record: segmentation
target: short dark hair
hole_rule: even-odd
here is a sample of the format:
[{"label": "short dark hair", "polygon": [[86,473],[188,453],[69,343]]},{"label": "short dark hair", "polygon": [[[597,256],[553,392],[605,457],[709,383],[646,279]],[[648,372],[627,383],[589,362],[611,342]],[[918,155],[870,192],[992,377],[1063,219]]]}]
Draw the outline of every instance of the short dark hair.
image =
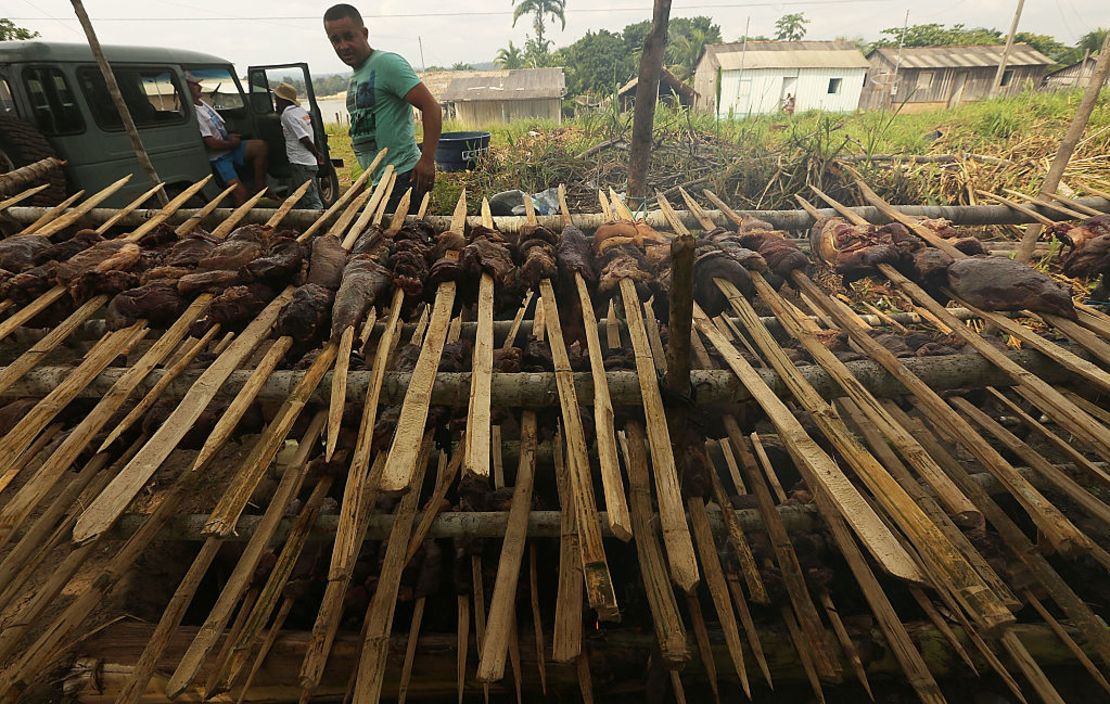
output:
[{"label": "short dark hair", "polygon": [[358,26],[364,26],[363,18],[357,8],[349,4],[343,3],[334,5],[327,10],[323,17],[323,22],[335,21],[347,18],[352,19]]}]

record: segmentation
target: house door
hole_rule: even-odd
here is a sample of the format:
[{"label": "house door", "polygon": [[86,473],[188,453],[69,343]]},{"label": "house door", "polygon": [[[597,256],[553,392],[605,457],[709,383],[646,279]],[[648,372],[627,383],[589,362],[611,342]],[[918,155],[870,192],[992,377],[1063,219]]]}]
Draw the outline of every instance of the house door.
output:
[{"label": "house door", "polygon": [[785,100],[788,95],[797,98],[797,77],[783,77],[779,98],[779,105],[782,106]]},{"label": "house door", "polygon": [[967,80],[967,73],[961,72],[956,75],[953,85],[953,88],[947,103],[949,109],[956,107],[961,104]]}]

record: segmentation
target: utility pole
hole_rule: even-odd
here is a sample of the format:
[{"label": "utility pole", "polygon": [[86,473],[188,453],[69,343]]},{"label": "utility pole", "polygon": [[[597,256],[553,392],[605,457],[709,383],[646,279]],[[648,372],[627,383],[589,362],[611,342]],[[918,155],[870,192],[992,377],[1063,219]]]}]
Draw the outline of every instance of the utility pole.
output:
[{"label": "utility pole", "polygon": [[[1056,155],[1051,165],[1040,190],[1040,195],[1049,196],[1056,192],[1075,148],[1081,138],[1110,71],[1110,33],[1104,41],[1092,76],[1066,134],[1061,141]],[[1017,260],[1029,262],[1042,228],[1040,224],[1035,223],[1028,225],[1023,235],[1017,255]]]},{"label": "utility pole", "polygon": [[907,8],[904,19],[903,32],[899,35],[898,52],[889,93],[889,104],[892,108],[894,101],[894,97],[897,92],[897,86],[900,68],[902,60],[902,52],[906,34],[908,31],[908,21],[910,12]]},{"label": "utility pole", "polygon": [[[113,71],[104,54],[89,17],[81,0],[70,0],[79,21],[86,35],[89,45],[103,75],[108,91],[119,114],[125,131],[129,138],[139,164],[150,180],[151,185],[158,184],[161,180],[143,145],[132,116],[123,98]],[[169,201],[164,189],[160,189],[156,194],[161,204],[166,205]]]},{"label": "utility pole", "polygon": [[426,72],[426,65],[423,52],[422,41],[422,37],[418,35],[418,39],[419,51],[421,59],[421,68],[422,72]]},{"label": "utility pole", "polygon": [[628,177],[628,195],[643,200],[649,195],[647,177],[650,164],[654,116],[668,30],[671,0],[654,0],[652,28],[646,37],[641,57],[635,99],[632,138],[629,160]]},{"label": "utility pole", "polygon": [[993,98],[999,92],[1007,64],[1008,59],[1015,37],[1023,9],[1024,0],[1018,0],[1017,5],[1010,29],[989,95]]}]

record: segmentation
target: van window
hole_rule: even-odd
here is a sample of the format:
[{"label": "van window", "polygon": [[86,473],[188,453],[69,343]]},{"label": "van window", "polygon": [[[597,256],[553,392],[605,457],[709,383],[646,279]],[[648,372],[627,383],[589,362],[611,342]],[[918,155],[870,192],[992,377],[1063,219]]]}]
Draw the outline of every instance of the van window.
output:
[{"label": "van window", "polygon": [[[186,118],[183,105],[183,95],[169,68],[157,68],[145,69],[113,67],[120,91],[137,127],[146,128],[185,123]],[[104,130],[122,130],[122,122],[110,95],[103,77],[98,67],[80,67],[77,72],[78,81],[96,123]]]},{"label": "van window", "polygon": [[205,67],[203,68],[185,68],[188,72],[192,74],[199,80],[202,90],[202,99],[218,111],[244,108],[245,103],[237,81],[228,69],[223,67]]},{"label": "van window", "polygon": [[7,115],[13,115],[17,114],[15,102],[8,82],[6,78],[0,77],[0,113]]},{"label": "van window", "polygon": [[50,67],[28,67],[23,70],[24,83],[30,102],[32,117],[38,128],[47,135],[59,135],[80,133],[85,129],[84,120],[74,95],[64,75],[59,69]]}]

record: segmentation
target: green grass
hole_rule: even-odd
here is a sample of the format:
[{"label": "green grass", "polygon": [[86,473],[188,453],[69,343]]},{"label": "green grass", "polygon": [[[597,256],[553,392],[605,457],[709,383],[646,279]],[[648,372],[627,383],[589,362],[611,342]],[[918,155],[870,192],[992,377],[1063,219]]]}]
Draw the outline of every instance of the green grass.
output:
[{"label": "green grass", "polygon": [[[918,113],[875,111],[838,114],[811,112],[788,116],[780,114],[728,120],[660,104],[655,117],[651,186],[661,191],[694,181],[688,189],[693,193],[708,187],[740,207],[795,208],[794,194],[806,194],[812,183],[849,202],[857,200],[851,180],[834,161],[844,155],[976,153],[1010,160],[1009,166],[968,161],[945,165],[923,164],[897,168],[863,166],[866,179],[893,202],[976,203],[975,189],[999,192],[1004,186],[1027,191],[1036,189],[1081,98],[1079,90],[1050,93],[1030,92],[1013,97]],[[587,148],[611,140],[630,140],[632,114],[601,111],[556,123],[531,119],[491,127],[491,154],[472,172],[439,175],[430,212],[449,212],[462,188],[468,188],[473,213],[480,197],[517,187],[533,192],[566,182],[572,207],[596,211],[596,188],[625,189],[628,152],[618,147],[582,157]],[[1110,92],[1104,92],[1065,177],[1110,180]],[[329,127],[332,153],[349,161],[347,184],[359,171],[344,130]],[[449,121],[443,131],[466,129]]]}]

